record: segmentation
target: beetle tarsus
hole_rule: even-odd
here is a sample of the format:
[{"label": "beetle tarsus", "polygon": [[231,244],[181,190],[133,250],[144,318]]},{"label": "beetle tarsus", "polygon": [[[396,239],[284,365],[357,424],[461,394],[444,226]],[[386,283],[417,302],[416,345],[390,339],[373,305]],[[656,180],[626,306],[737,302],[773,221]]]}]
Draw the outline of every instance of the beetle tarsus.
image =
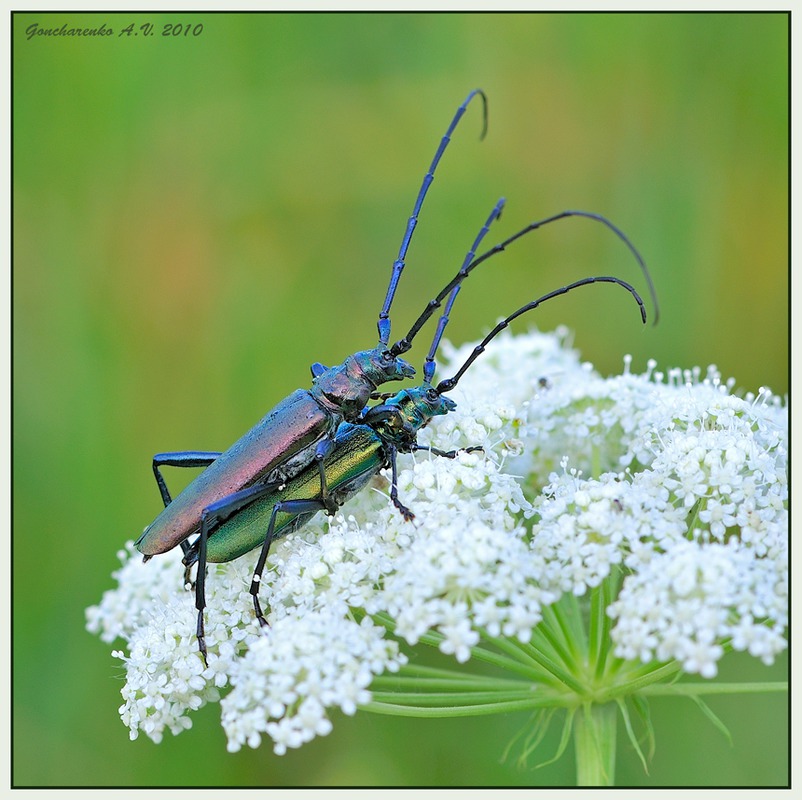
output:
[{"label": "beetle tarsus", "polygon": [[262,611],[260,603],[257,595],[253,592],[253,600],[255,612],[256,619],[258,620],[261,629],[269,628],[270,627],[269,623],[266,618]]},{"label": "beetle tarsus", "polygon": [[393,501],[396,508],[401,514],[406,522],[412,522],[415,518],[415,514],[408,508],[395,498]]},{"label": "beetle tarsus", "polygon": [[208,653],[205,640],[203,617],[203,613],[201,610],[198,614],[198,620],[196,632],[196,636],[198,643],[199,651],[202,657],[205,667],[208,667]]}]

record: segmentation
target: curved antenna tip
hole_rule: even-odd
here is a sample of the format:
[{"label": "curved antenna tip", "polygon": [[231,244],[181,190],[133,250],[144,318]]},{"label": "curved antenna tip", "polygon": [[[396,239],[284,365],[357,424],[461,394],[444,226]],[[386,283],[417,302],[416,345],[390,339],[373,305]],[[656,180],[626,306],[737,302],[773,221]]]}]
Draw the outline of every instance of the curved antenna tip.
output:
[{"label": "curved antenna tip", "polygon": [[469,95],[466,101],[466,106],[472,97],[478,94],[481,97],[483,105],[483,128],[480,137],[480,141],[484,139],[487,133],[488,127],[488,101],[485,92],[480,88],[475,88]]}]

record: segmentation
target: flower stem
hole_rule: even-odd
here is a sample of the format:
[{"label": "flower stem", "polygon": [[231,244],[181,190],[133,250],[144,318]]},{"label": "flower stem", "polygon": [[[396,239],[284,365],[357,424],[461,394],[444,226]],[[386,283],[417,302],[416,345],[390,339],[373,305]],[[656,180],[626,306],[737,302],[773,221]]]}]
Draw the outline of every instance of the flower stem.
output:
[{"label": "flower stem", "polygon": [[725,684],[708,682],[697,683],[683,682],[672,684],[655,684],[642,687],[639,691],[640,695],[663,696],[696,696],[706,694],[734,694],[788,692],[788,683],[783,681],[771,682],[750,682]]},{"label": "flower stem", "polygon": [[577,786],[614,786],[614,774],[615,764],[617,708],[613,702],[601,705],[595,703],[584,706],[580,712],[575,715],[573,732],[576,754]]}]

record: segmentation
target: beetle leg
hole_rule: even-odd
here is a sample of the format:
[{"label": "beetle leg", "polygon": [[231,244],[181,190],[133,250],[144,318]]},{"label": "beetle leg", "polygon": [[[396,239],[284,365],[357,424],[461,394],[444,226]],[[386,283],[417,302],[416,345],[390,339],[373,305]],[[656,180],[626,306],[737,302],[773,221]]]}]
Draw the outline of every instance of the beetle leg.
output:
[{"label": "beetle leg", "polygon": [[258,592],[269,549],[273,539],[277,514],[281,512],[295,514],[314,513],[318,511],[326,511],[327,507],[323,501],[314,499],[304,500],[299,499],[293,500],[279,501],[274,505],[267,531],[254,572],[250,590],[253,600],[256,617],[262,627],[268,627],[269,625],[262,611],[258,597]]},{"label": "beetle leg", "polygon": [[172,499],[160,470],[161,466],[190,467],[207,467],[217,459],[221,454],[220,452],[194,451],[180,451],[175,452],[160,453],[153,456],[153,470],[165,507],[171,503]]},{"label": "beetle leg", "polygon": [[198,618],[196,631],[199,649],[204,661],[208,666],[204,627],[205,591],[207,541],[211,531],[237,511],[253,502],[265,493],[275,490],[276,483],[269,483],[249,487],[222,498],[204,509],[201,519],[200,534],[197,541],[198,550],[197,563],[197,572],[195,588],[195,605],[198,612]]},{"label": "beetle leg", "polygon": [[[390,496],[393,503],[402,515],[406,522],[414,519],[414,513],[400,502],[398,498],[397,475],[397,448],[388,443],[389,457],[392,474]],[[444,451],[434,447],[414,444],[408,448],[412,451],[419,451],[423,450],[428,451],[438,456],[453,459],[460,452],[484,451],[481,446],[475,446],[458,450],[448,451]]]},{"label": "beetle leg", "polygon": [[[161,453],[153,455],[152,466],[155,477],[165,508],[171,503],[172,499],[163,476],[159,468],[164,466],[187,467],[207,467],[220,456],[221,452],[193,451],[180,451]],[[190,544],[184,539],[180,544],[183,553],[188,552]],[[185,581],[189,583],[189,567],[185,573]]]},{"label": "beetle leg", "polygon": [[381,404],[372,407],[363,413],[361,422],[375,429],[379,436],[386,441],[391,442],[401,447],[402,452],[407,452],[411,444],[415,442],[419,426],[409,421],[402,410],[394,405]]},{"label": "beetle leg", "polygon": [[474,452],[479,451],[484,452],[484,448],[481,446],[473,446],[466,448],[461,448],[456,450],[444,451],[434,447],[415,444],[410,447],[410,451],[427,451],[438,456],[453,459],[461,452]]},{"label": "beetle leg", "polygon": [[326,458],[334,449],[335,443],[333,438],[326,437],[319,442],[316,448],[315,458],[318,468],[320,476],[321,492],[321,499],[323,506],[328,515],[333,515],[338,509],[338,505],[331,497],[328,487],[325,472],[325,466],[324,462]]},{"label": "beetle leg", "polygon": [[413,512],[401,503],[398,499],[397,474],[397,448],[388,443],[389,457],[392,476],[390,494],[391,499],[394,505],[402,515],[405,521],[412,521],[415,516]]},{"label": "beetle leg", "polygon": [[[381,404],[369,408],[364,411],[361,418],[361,423],[366,424],[374,428],[380,425],[388,425],[394,428],[408,428],[409,425],[405,419],[403,412],[397,406]],[[416,431],[412,428],[413,438]]]}]

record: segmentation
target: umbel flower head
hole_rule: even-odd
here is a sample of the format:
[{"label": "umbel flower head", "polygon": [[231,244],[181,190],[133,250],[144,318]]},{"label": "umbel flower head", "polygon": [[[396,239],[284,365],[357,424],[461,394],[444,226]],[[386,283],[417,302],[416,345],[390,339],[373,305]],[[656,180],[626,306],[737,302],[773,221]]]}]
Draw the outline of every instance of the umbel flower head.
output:
[{"label": "umbel flower head", "polygon": [[[453,461],[422,452],[399,457],[399,496],[417,515],[406,523],[389,501],[386,479],[375,482],[331,519],[319,514],[306,527],[273,545],[260,591],[271,627],[260,631],[248,591],[257,553],[208,568],[206,617],[207,667],[197,651],[193,595],[186,587],[179,549],[144,564],[130,543],[120,554],[123,565],[114,575],[118,585],[87,611],[87,628],[107,642],[123,640],[126,677],[120,714],[134,739],[141,731],[155,741],[190,727],[192,711],[219,700],[229,750],[258,746],[266,734],[278,754],[331,731],[338,709],[437,716],[470,706],[477,712],[564,708],[569,716],[589,703],[622,702],[631,695],[686,673],[712,679],[725,652],[743,650],[769,664],[785,649],[788,610],[787,409],[769,391],[737,397],[714,368],[658,372],[651,361],[643,374],[634,374],[626,358],[623,374],[605,380],[577,358],[563,329],[554,334],[501,335],[452,393],[459,409],[422,430],[418,441],[447,450],[481,445],[483,452],[462,453]],[[412,667],[406,654],[427,644],[454,658],[454,672]],[[470,671],[478,660],[507,671],[501,681]],[[445,363],[461,364],[471,348],[445,347]],[[422,707],[419,694],[432,686],[444,700]]]}]

